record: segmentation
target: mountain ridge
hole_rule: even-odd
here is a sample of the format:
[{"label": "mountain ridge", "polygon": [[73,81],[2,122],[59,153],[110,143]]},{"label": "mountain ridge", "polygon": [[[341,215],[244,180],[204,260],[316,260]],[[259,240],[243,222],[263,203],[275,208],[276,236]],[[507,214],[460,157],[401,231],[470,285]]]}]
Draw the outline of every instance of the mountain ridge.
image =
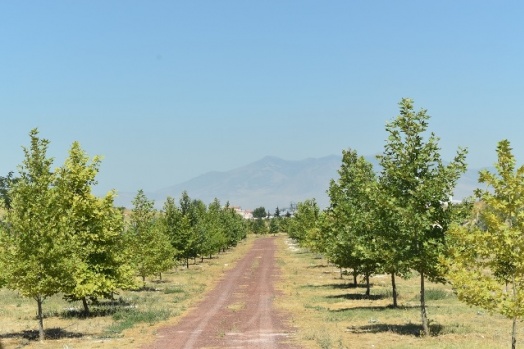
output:
[{"label": "mountain ridge", "polygon": [[[271,211],[277,207],[282,208],[288,207],[290,203],[315,198],[320,207],[325,209],[329,204],[329,198],[327,192],[331,179],[337,179],[342,159],[342,155],[329,155],[318,158],[308,158],[300,160],[285,160],[276,156],[266,156],[252,163],[227,171],[210,171],[195,177],[187,181],[146,193],[149,198],[155,201],[155,207],[161,208],[167,197],[179,198],[184,190],[193,199],[199,199],[208,204],[217,197],[223,205],[229,202],[231,206],[239,206],[245,209],[252,209],[262,206]],[[477,186],[478,170],[470,169],[462,176],[457,185],[455,192],[455,198],[459,200],[471,195]],[[131,207],[131,201],[136,194],[126,193],[120,193],[115,201],[116,205]],[[372,163],[376,171],[379,166],[375,156],[365,156],[366,160]]]}]

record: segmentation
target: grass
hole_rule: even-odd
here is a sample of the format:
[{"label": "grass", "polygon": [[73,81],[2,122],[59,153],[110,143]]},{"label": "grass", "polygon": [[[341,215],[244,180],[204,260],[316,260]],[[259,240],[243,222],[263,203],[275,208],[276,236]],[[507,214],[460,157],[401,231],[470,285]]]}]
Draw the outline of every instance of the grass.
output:
[{"label": "grass", "polygon": [[111,336],[118,334],[127,329],[133,328],[136,324],[145,323],[152,325],[160,321],[168,319],[171,315],[171,311],[167,309],[147,309],[142,311],[134,308],[124,308],[119,310],[113,314],[113,319],[115,323],[109,326],[105,331]]},{"label": "grass", "polygon": [[[340,270],[328,264],[317,256],[299,248],[283,236],[279,240],[278,263],[282,273],[278,286],[281,293],[276,301],[279,308],[291,315],[290,323],[296,330],[295,339],[299,347],[308,349],[377,348],[395,349],[414,348],[442,349],[447,348],[493,349],[510,347],[511,321],[499,315],[491,315],[481,309],[469,307],[458,300],[448,285],[436,284],[427,282],[425,295],[432,336],[421,336],[418,277],[397,280],[399,293],[399,308],[392,308],[392,295],[389,275],[377,275],[371,278],[372,288],[370,297],[366,297],[363,285],[352,287],[352,275],[345,275],[342,280]],[[517,340],[524,338],[524,329],[519,322]]]},{"label": "grass", "polygon": [[[119,292],[114,302],[104,301],[90,306],[91,316],[86,319],[81,302],[68,303],[60,294],[49,298],[44,302],[45,324],[47,341],[43,344],[38,342],[37,321],[35,317],[36,304],[34,300],[22,297],[16,292],[0,288],[0,349],[62,348],[81,349],[138,348],[145,343],[152,341],[159,328],[168,324],[174,324],[213,287],[224,272],[232,268],[237,260],[242,257],[252,244],[255,237],[250,236],[247,241],[241,243],[236,247],[211,259],[205,259],[203,263],[198,259],[196,264],[191,264],[189,269],[181,267],[162,274],[162,280],[148,279],[145,288]],[[137,285],[141,285],[141,279],[137,278]]]}]

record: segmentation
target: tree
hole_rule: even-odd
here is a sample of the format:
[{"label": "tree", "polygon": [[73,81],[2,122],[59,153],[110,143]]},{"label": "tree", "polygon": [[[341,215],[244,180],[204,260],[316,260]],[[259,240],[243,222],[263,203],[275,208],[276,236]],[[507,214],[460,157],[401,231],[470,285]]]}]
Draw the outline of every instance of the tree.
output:
[{"label": "tree", "polygon": [[455,224],[449,233],[450,256],[447,260],[448,278],[460,300],[470,305],[474,305],[503,315],[512,320],[512,348],[516,348],[516,322],[524,316],[524,244],[524,166],[517,168],[509,140],[501,140],[497,146],[498,161],[495,167],[499,175],[486,170],[480,172],[479,182],[488,185],[486,190],[477,189],[476,195],[479,200],[471,220],[466,224]]},{"label": "tree", "polygon": [[266,224],[265,219],[265,217],[266,219],[268,214],[266,210],[263,206],[256,208],[253,212],[253,216],[254,220],[252,222],[252,231],[256,234],[261,234],[259,235],[265,234],[268,232],[268,228]]},{"label": "tree", "polygon": [[256,208],[253,212],[253,218],[258,219],[262,219],[267,217],[267,213],[265,208],[261,206],[261,207]]},{"label": "tree", "polygon": [[367,286],[366,295],[370,295],[370,288],[369,277],[378,270],[381,263],[381,254],[378,250],[375,238],[378,228],[375,212],[375,203],[372,197],[376,191],[377,183],[372,164],[363,157],[359,157],[356,151],[352,150],[343,151],[342,163],[338,172],[339,176],[337,181],[332,180],[328,191],[330,198],[329,216],[331,217],[327,225],[331,231],[330,237],[325,248],[331,261],[343,268],[352,268],[355,285],[357,275],[362,273],[365,277]]},{"label": "tree", "polygon": [[9,193],[11,187],[17,182],[18,178],[13,177],[14,174],[11,170],[6,177],[0,177],[0,198],[6,210],[10,210],[11,208],[11,201]]},{"label": "tree", "polygon": [[269,228],[269,232],[275,236],[279,231],[279,224],[280,218],[277,218],[275,217],[270,220]]},{"label": "tree", "polygon": [[194,257],[200,256],[203,260],[204,255],[208,255],[209,237],[207,231],[206,223],[207,207],[205,203],[201,200],[197,199],[193,199],[191,203],[189,214],[191,224],[191,228],[193,232],[195,240],[195,246],[196,248]]},{"label": "tree", "polygon": [[259,218],[258,218],[251,221],[252,231],[252,232],[256,234],[261,235],[267,234],[268,230],[265,219]]},{"label": "tree", "polygon": [[175,258],[179,260],[185,260],[186,267],[189,268],[189,259],[197,256],[197,241],[192,224],[195,222],[191,218],[191,200],[188,194],[184,191],[179,201],[179,207],[176,206],[173,198],[168,197],[164,205],[164,213],[163,215],[166,227],[165,228],[175,251]]},{"label": "tree", "polygon": [[452,210],[447,210],[448,205],[441,204],[448,201],[459,178],[466,169],[465,160],[467,150],[459,149],[451,164],[444,165],[439,152],[438,139],[432,132],[426,142],[423,138],[427,130],[429,117],[426,110],[414,111],[412,99],[403,98],[400,103],[400,115],[385,127],[389,135],[383,154],[378,157],[382,170],[380,177],[381,205],[386,212],[381,218],[388,221],[383,224],[382,237],[383,247],[389,250],[385,253],[389,258],[390,268],[409,268],[417,271],[420,275],[420,300],[422,327],[425,334],[429,334],[429,323],[426,310],[424,281],[426,277],[433,281],[443,281],[442,271],[439,267],[439,258],[445,247],[445,234],[452,219]]},{"label": "tree", "polygon": [[180,235],[181,227],[182,215],[178,207],[176,206],[174,198],[168,196],[163,206],[163,209],[160,216],[160,220],[163,227],[164,233],[168,236],[174,252],[174,259],[179,259],[183,258],[182,253],[183,255],[184,247],[187,243],[187,239]]},{"label": "tree", "polygon": [[186,191],[184,191],[179,201],[183,219],[182,222],[182,234],[187,238],[185,252],[187,268],[189,268],[189,258],[195,258],[199,255],[200,238],[197,227],[200,221],[200,216],[196,207],[197,201],[191,199]]},{"label": "tree", "polygon": [[7,219],[1,235],[4,250],[2,256],[6,281],[9,288],[17,290],[24,296],[33,298],[37,304],[37,316],[39,327],[39,340],[45,340],[42,305],[46,298],[59,292],[70,292],[74,287],[76,282],[74,278],[77,262],[75,241],[59,209],[60,196],[55,184],[56,175],[51,171],[52,159],[47,157],[48,140],[39,138],[37,128],[30,131],[31,144],[29,148],[23,148],[25,157],[19,168],[19,179],[9,191],[11,209],[7,213]]},{"label": "tree", "polygon": [[320,210],[315,200],[316,199],[309,199],[297,204],[297,208],[290,228],[289,235],[291,238],[296,239],[301,246],[309,247],[313,247],[311,242],[313,239],[307,237],[313,235],[318,227],[317,223],[319,222]]},{"label": "tree", "polygon": [[133,202],[133,208],[130,217],[130,223],[126,233],[127,237],[127,244],[131,261],[137,272],[142,278],[143,284],[145,288],[145,277],[159,273],[171,268],[174,264],[174,249],[171,244],[168,236],[158,220],[153,201],[148,200],[143,191],[139,190]]},{"label": "tree", "polygon": [[208,207],[206,214],[205,222],[207,235],[206,238],[206,250],[203,252],[211,257],[213,253],[218,252],[222,249],[224,249],[227,244],[227,238],[225,232],[225,228],[221,217],[222,213],[222,209],[219,201],[216,197],[214,200]]},{"label": "tree", "polygon": [[227,246],[229,247],[238,245],[237,243],[246,238],[247,234],[248,228],[247,224],[244,218],[233,209],[230,207],[228,202],[222,210],[221,218],[227,239]]},{"label": "tree", "polygon": [[96,184],[95,177],[99,170],[100,158],[96,156],[90,163],[88,157],[81,148],[79,142],[74,142],[64,165],[57,170],[56,187],[58,194],[58,207],[63,217],[64,227],[73,237],[77,262],[74,276],[76,283],[74,287],[65,297],[70,300],[82,300],[85,314],[89,315],[88,299],[95,300],[99,297],[110,297],[117,288],[127,288],[133,286],[133,276],[131,267],[127,262],[127,256],[122,252],[123,248],[122,234],[123,228],[123,218],[119,210],[114,207],[114,192],[110,192],[103,198],[97,198],[91,192],[91,186]]}]

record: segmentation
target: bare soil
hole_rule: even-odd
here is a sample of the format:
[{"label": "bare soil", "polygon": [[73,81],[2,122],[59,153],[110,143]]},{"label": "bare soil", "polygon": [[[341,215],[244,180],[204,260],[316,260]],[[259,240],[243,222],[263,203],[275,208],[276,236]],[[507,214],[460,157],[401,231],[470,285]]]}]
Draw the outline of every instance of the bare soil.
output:
[{"label": "bare soil", "polygon": [[185,349],[218,348],[237,348],[252,349],[259,348],[270,349],[277,348],[288,349],[299,348],[292,343],[292,329],[287,323],[285,314],[276,310],[272,303],[277,294],[274,285],[279,276],[279,269],[275,262],[275,256],[276,246],[274,237],[256,239],[253,246],[246,255],[239,261],[235,267],[227,272],[212,291],[176,325],[159,329],[154,343],[144,346],[143,349],[164,349],[168,348]]}]

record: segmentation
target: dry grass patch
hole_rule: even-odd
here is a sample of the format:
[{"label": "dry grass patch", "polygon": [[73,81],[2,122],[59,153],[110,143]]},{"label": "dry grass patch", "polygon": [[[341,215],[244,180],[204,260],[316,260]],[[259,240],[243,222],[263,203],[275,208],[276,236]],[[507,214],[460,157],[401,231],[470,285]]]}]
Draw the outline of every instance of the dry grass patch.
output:
[{"label": "dry grass patch", "polygon": [[[432,348],[436,349],[453,348],[491,349],[496,348],[509,348],[511,338],[511,322],[503,317],[486,313],[482,309],[471,308],[458,301],[448,285],[426,283],[426,296],[431,324],[432,336],[427,337],[421,336],[419,297],[419,280],[417,276],[407,280],[398,279],[399,297],[399,308],[392,308],[390,277],[385,275],[377,275],[371,279],[372,286],[370,298],[365,296],[365,285],[353,286],[349,276],[340,277],[340,270],[328,264],[317,256],[299,248],[283,235],[278,241],[279,247],[277,256],[282,275],[278,286],[283,295],[277,299],[277,305],[292,316],[291,323],[297,331],[295,340],[304,348],[338,349],[351,348]],[[517,338],[524,341],[524,329],[521,325]]]},{"label": "dry grass patch", "polygon": [[246,303],[243,301],[238,301],[240,302],[236,302],[227,306],[228,309],[234,312],[236,312],[242,310],[246,308]]},{"label": "dry grass patch", "polygon": [[[249,236],[247,240],[242,242],[236,247],[212,259],[205,259],[202,264],[199,260],[188,269],[182,268],[162,274],[162,280],[148,280],[145,290],[123,291],[116,296],[114,302],[105,301],[91,306],[92,316],[85,318],[81,312],[82,304],[65,302],[60,295],[47,299],[44,304],[45,319],[44,324],[48,340],[43,343],[38,342],[37,321],[35,316],[36,304],[34,300],[21,297],[15,292],[5,289],[0,289],[0,349],[28,348],[57,348],[78,349],[139,348],[142,344],[152,341],[159,327],[178,322],[187,311],[204,297],[205,293],[213,288],[225,271],[231,269],[240,258],[244,256],[254,241],[255,236]],[[141,285],[141,279],[137,280],[137,285]]]}]

